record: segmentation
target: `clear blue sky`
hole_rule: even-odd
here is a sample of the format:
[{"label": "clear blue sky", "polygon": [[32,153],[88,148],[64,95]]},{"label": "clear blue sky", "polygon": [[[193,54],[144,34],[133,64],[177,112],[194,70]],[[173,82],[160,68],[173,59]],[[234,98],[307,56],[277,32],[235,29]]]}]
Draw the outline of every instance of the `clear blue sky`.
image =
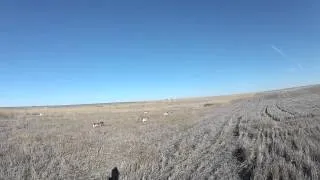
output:
[{"label": "clear blue sky", "polygon": [[164,0],[160,1],[142,0],[96,0],[92,1],[74,0],[57,0],[53,1],[39,0],[29,1],[1,0],[0,5],[0,106],[48,105],[53,104],[68,104],[159,99],[173,97],[216,95],[242,92],[257,91],[299,85],[320,83],[320,0],[271,0],[267,1],[253,0],[246,1],[182,0]]}]

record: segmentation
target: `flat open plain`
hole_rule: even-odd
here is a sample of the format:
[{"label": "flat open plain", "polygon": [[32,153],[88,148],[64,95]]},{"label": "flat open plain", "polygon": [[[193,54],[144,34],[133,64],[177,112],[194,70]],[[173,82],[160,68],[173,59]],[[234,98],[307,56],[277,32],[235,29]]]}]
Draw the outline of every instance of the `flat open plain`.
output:
[{"label": "flat open plain", "polygon": [[[112,169],[116,166],[120,173],[120,179],[260,179],[270,180],[275,179],[283,180],[296,179],[320,179],[320,86],[311,86],[259,93],[227,96],[145,102],[113,104],[105,104],[53,107],[5,108],[0,108],[0,179],[107,179]],[[104,126],[93,128],[92,123],[104,121]]]}]

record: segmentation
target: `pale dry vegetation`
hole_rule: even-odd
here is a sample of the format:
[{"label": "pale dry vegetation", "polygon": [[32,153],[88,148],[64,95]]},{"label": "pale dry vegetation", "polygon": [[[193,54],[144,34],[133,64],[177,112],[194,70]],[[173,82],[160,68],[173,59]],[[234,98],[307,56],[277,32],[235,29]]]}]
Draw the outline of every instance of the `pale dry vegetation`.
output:
[{"label": "pale dry vegetation", "polygon": [[[184,100],[121,104],[62,107],[0,109],[0,179],[106,179],[112,168],[118,167],[120,174],[120,179],[264,179],[268,180],[277,179],[320,179],[320,86],[308,87],[261,93],[254,95],[233,96],[214,98],[203,98]],[[97,128],[92,128],[92,123],[104,121],[104,126]],[[145,124],[140,120],[145,116],[149,117]],[[42,116],[31,115],[34,113],[43,113]],[[165,112],[169,112],[167,116],[163,116]]]}]

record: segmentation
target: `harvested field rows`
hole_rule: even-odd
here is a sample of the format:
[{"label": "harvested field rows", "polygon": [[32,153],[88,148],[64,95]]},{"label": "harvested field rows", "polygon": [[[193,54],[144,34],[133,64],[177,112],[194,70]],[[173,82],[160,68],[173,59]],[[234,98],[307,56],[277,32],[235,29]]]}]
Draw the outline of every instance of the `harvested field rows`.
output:
[{"label": "harvested field rows", "polygon": [[[280,92],[269,94],[260,94],[253,98],[244,100],[233,104],[228,107],[215,111],[216,116],[200,122],[191,128],[186,132],[181,133],[162,149],[157,152],[159,156],[148,159],[145,163],[138,161],[139,168],[132,171],[126,172],[126,178],[165,179],[277,179],[319,179],[320,167],[320,138],[319,110],[320,98],[319,94],[313,93],[298,95],[295,91],[291,94],[290,92]],[[160,166],[158,162],[163,162]]]},{"label": "harvested field rows", "polygon": [[[234,179],[247,180],[252,179],[281,180],[320,179],[320,86],[306,87],[261,93],[248,97],[217,105],[209,105],[208,101],[198,104],[202,101],[186,106],[174,105],[158,108],[146,105],[141,106],[148,109],[148,121],[141,122],[141,114],[147,109],[139,108],[133,109],[128,105],[127,109],[104,107],[98,107],[96,111],[86,111],[84,107],[80,112],[75,109],[56,112],[51,109],[49,114],[37,117],[31,116],[21,111],[13,111],[0,114],[0,138],[1,142],[0,151],[0,179],[106,179],[113,167],[117,167],[120,173],[120,179]],[[105,126],[93,129],[89,123],[103,119]],[[162,112],[169,112],[164,117]]]}]

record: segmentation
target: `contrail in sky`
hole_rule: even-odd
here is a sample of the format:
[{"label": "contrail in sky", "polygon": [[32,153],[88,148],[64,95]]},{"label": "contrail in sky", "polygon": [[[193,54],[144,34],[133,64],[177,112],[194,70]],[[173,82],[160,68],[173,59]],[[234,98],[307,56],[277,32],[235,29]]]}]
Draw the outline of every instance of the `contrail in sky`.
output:
[{"label": "contrail in sky", "polygon": [[288,57],[284,52],[275,46],[273,45],[271,45],[272,49],[273,49],[277,52],[282,56],[287,59]]},{"label": "contrail in sky", "polygon": [[271,48],[278,53],[284,58],[294,64],[301,70],[304,68],[301,66],[301,64],[295,62],[288,57],[287,54],[286,54],[280,49],[274,45],[271,45]]}]

